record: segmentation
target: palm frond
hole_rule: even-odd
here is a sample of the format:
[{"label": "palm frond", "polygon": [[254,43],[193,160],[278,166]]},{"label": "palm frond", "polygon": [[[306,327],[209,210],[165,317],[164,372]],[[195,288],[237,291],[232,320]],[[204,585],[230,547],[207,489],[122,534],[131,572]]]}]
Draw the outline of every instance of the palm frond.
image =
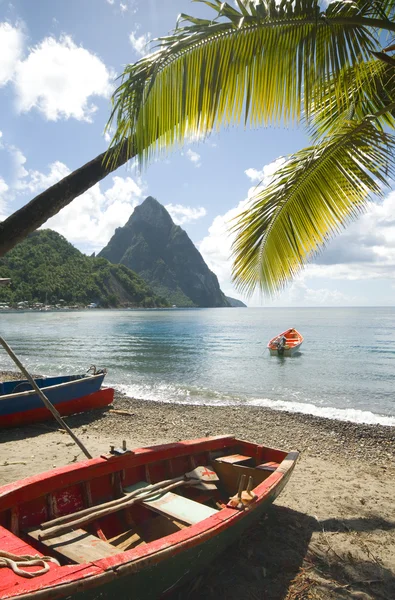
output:
[{"label": "palm frond", "polygon": [[[310,124],[310,132],[314,139],[335,131],[344,120],[354,119],[358,121],[362,119],[367,115],[376,114],[395,101],[395,67],[379,60],[373,59],[354,66],[344,68],[334,82],[332,78],[328,83],[320,106],[316,109],[312,107],[312,116]],[[376,125],[383,129],[386,127],[395,128],[395,111],[384,111],[376,121]],[[334,91],[339,85],[342,91],[336,97]]]},{"label": "palm frond", "polygon": [[[185,15],[180,16],[178,28],[169,36],[158,39],[156,52],[125,68],[121,82],[113,97],[113,111],[108,125],[115,121],[116,131],[111,147],[128,138],[134,140],[133,146],[140,158],[147,159],[155,153],[183,142],[187,135],[206,136],[217,126],[244,123],[254,126],[284,123],[300,119],[303,108],[308,116],[313,105],[316,109],[326,101],[326,83],[348,65],[354,65],[369,58],[369,52],[375,47],[365,5],[361,7],[354,2],[330,4],[325,12],[321,14],[318,0],[283,0],[279,4],[272,0],[246,3],[238,2],[238,8],[219,0],[198,0],[213,10],[213,19],[200,19]],[[335,85],[335,97],[341,96],[341,88]]]},{"label": "palm frond", "polygon": [[391,20],[395,15],[395,0],[358,0],[360,5],[364,4],[368,15],[374,18],[385,18]]},{"label": "palm frond", "polygon": [[273,293],[283,288],[318,251],[324,247],[326,242],[352,219],[360,214],[371,194],[381,194],[383,186],[392,172],[395,146],[395,138],[378,129],[370,118],[358,123],[346,121],[338,132],[326,138],[315,146],[303,150],[291,156],[285,165],[278,170],[269,186],[256,194],[233,228],[237,238],[233,246],[234,258],[234,279],[239,289],[248,294],[258,286],[266,293]]}]

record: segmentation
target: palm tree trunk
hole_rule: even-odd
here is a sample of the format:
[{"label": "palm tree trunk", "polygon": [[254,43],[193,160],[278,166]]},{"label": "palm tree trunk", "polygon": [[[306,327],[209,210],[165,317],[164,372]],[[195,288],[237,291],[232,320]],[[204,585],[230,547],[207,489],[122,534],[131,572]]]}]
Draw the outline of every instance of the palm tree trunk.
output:
[{"label": "palm tree trunk", "polygon": [[27,204],[12,214],[0,224],[0,258],[30,233],[38,228],[72,201],[126,162],[132,157],[127,151],[127,140],[114,149],[116,160],[105,161],[106,151],[70,174],[57,183],[38,195]]}]

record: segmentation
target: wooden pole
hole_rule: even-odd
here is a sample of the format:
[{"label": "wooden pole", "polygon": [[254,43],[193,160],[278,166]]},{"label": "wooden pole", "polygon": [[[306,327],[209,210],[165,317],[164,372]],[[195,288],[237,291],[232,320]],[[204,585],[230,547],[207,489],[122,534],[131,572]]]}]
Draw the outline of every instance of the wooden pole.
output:
[{"label": "wooden pole", "polygon": [[64,421],[56,409],[48,399],[41,389],[39,388],[34,380],[10,347],[0,335],[0,343],[18,367],[22,373],[30,383],[43,402],[47,409],[49,410],[60,425],[68,433],[83,452],[88,459],[92,458],[92,456],[83,444]]}]

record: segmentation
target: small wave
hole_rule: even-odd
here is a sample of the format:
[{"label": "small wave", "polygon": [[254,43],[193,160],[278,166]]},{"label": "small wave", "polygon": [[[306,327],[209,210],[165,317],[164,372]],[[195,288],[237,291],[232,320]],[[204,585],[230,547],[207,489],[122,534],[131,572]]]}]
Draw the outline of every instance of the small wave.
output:
[{"label": "small wave", "polygon": [[223,406],[239,404],[245,404],[230,396],[209,390],[183,388],[172,384],[149,385],[127,384],[112,384],[114,388],[131,398],[167,403],[178,403],[182,404],[186,403],[196,405],[218,405]]},{"label": "small wave", "polygon": [[272,400],[268,398],[242,399],[210,391],[194,390],[184,389],[171,384],[163,384],[156,386],[119,384],[114,386],[118,390],[127,396],[140,399],[165,403],[175,403],[196,405],[225,406],[247,406],[260,407],[287,412],[298,413],[336,420],[345,421],[361,424],[395,426],[395,417],[381,415],[368,411],[350,408],[346,409],[340,408],[317,406],[311,403],[291,401]]},{"label": "small wave", "polygon": [[256,406],[260,406],[277,410],[295,413],[299,413],[322,417],[334,420],[348,421],[360,424],[395,426],[395,417],[380,415],[367,411],[352,408],[346,409],[327,407],[320,407],[310,403],[294,402],[290,402],[266,399],[256,399],[248,402],[249,405]]}]

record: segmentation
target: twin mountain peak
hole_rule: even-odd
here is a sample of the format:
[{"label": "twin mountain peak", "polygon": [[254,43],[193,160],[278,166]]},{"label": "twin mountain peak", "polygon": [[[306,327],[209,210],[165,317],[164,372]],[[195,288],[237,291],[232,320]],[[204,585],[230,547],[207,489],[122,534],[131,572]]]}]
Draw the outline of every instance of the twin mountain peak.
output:
[{"label": "twin mountain peak", "polygon": [[241,302],[225,296],[219,286],[217,276],[209,269],[200,253],[183,229],[174,223],[168,211],[153,197],[149,196],[134,211],[125,226],[117,228],[107,246],[97,255],[115,264],[122,264],[138,274],[148,283],[155,293],[168,299],[170,304],[182,307],[215,307],[246,306]]}]

